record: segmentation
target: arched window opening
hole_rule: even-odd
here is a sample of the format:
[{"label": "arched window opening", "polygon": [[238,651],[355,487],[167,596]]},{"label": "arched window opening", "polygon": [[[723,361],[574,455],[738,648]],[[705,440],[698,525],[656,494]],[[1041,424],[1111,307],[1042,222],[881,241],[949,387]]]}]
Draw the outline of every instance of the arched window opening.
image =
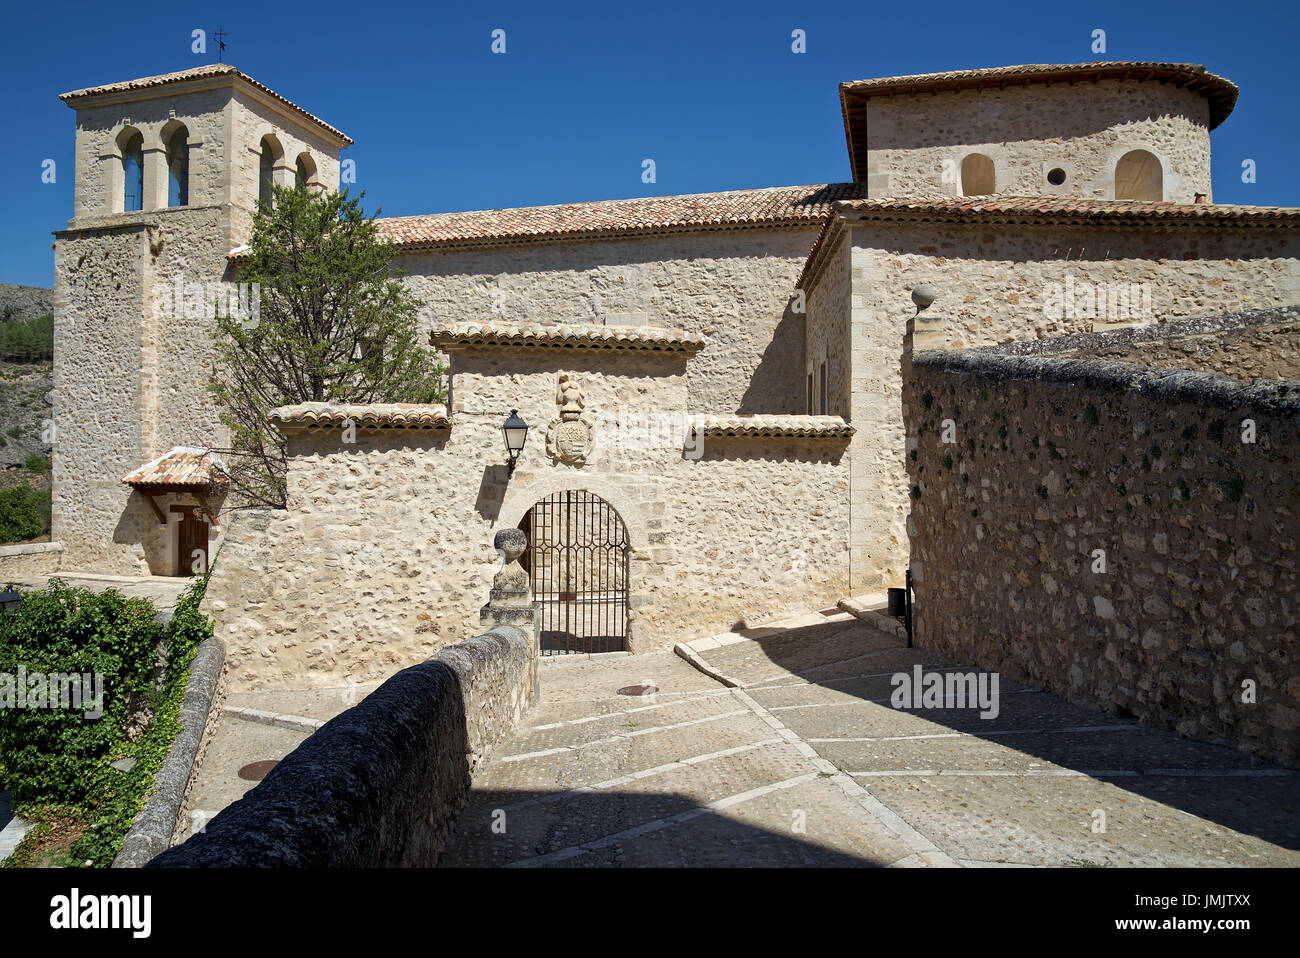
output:
[{"label": "arched window opening", "polygon": [[143,198],[143,138],[141,133],[133,129],[123,130],[119,138],[121,149],[123,175],[122,212],[142,211]]},{"label": "arched window opening", "polygon": [[185,206],[189,204],[189,155],[188,130],[181,124],[171,134],[167,142],[166,149],[168,173],[168,206]]},{"label": "arched window opening", "polygon": [[296,164],[295,183],[299,188],[315,184],[316,174],[316,165],[308,153],[301,153],[297,159]]},{"label": "arched window opening", "polygon": [[995,170],[993,162],[989,157],[979,153],[968,154],[962,161],[961,168],[962,192],[964,196],[975,196],[990,195],[995,192]]},{"label": "arched window opening", "polygon": [[1147,150],[1132,150],[1120,158],[1115,170],[1115,198],[1151,202],[1163,201],[1163,174],[1159,158]]},{"label": "arched window opening", "polygon": [[274,171],[278,161],[283,157],[283,152],[275,138],[270,135],[262,137],[259,167],[259,201],[268,207],[272,204],[273,196]]}]

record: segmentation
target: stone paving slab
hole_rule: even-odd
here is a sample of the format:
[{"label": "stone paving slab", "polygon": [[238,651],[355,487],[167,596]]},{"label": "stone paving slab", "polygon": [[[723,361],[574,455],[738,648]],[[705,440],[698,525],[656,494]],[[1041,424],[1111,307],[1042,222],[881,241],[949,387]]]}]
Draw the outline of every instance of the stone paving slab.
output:
[{"label": "stone paving slab", "polygon": [[[1294,866],[1300,863],[1300,773],[1267,763],[1230,748],[1182,738],[1093,708],[1075,705],[1022,683],[1001,679],[997,718],[981,718],[978,708],[893,709],[891,670],[908,671],[919,662],[927,672],[957,665],[866,625],[826,622],[722,644],[694,653],[707,668],[724,670],[787,739],[810,750],[830,767],[851,771],[881,821],[893,816],[938,850],[903,861],[991,866]],[[1105,812],[1105,832],[1094,832],[1097,811]],[[656,841],[668,843],[674,834],[666,831]]]},{"label": "stone paving slab", "polygon": [[689,740],[697,734],[712,734],[713,721],[725,721],[724,716],[735,713],[750,714],[746,708],[727,696],[681,699],[645,707],[634,712],[610,712],[584,720],[545,725],[541,728],[525,728],[517,730],[511,751],[526,752],[557,747],[585,747],[613,736],[670,734],[650,731],[657,728],[681,727],[682,736]]},{"label": "stone paving slab", "polygon": [[[740,692],[725,689],[673,655],[657,654],[626,660],[542,669],[542,702],[479,771],[441,864],[448,867],[469,865],[584,866],[709,864],[723,865],[888,864],[917,859],[918,850],[864,809],[865,791],[823,761]],[[663,696],[685,695],[628,715],[627,698],[614,695],[619,685],[652,677]]]},{"label": "stone paving slab", "polygon": [[[918,778],[876,779],[869,784],[873,794],[923,832],[957,861],[1046,865],[1171,867],[1254,866],[1296,866],[1300,863],[1295,844],[1295,807],[1284,813],[1275,802],[1294,803],[1295,786],[1274,780],[1196,780],[1195,790],[1213,789],[1192,804],[1210,809],[1222,819],[1224,807],[1241,802],[1241,812],[1231,817],[1236,824],[1293,844],[1291,849],[1181,809],[1189,804],[1186,782],[1164,781],[1148,795],[1136,793],[1111,782],[1091,778],[959,777]],[[1097,810],[1105,812],[1105,833],[1093,833]]]},{"label": "stone paving slab", "polygon": [[239,769],[258,761],[279,761],[308,737],[309,732],[292,730],[242,720],[222,715],[181,813],[180,841],[187,838],[219,812],[240,798],[258,783],[238,777]]},{"label": "stone paving slab", "polygon": [[377,681],[346,686],[295,690],[267,690],[252,692],[232,692],[227,695],[223,704],[227,707],[253,709],[277,714],[294,715],[318,720],[324,722],[357,704],[382,683]]},{"label": "stone paving slab", "polygon": [[741,706],[735,715],[705,725],[651,732],[635,737],[621,737],[587,743],[575,741],[575,747],[556,753],[521,753],[534,757],[522,758],[513,744],[492,759],[490,775],[479,774],[486,788],[497,782],[514,787],[544,788],[559,785],[570,788],[624,775],[629,771],[650,768],[772,737],[771,732],[758,718]]},{"label": "stone paving slab", "polygon": [[[1004,735],[1020,731],[1082,727],[1106,727],[1141,728],[1138,723],[1095,710],[1076,707],[1050,696],[1039,694],[1005,695],[1001,697],[999,714],[994,718],[981,718],[977,709],[900,710],[878,702],[850,702],[837,695],[833,698],[823,690],[810,690],[803,702],[792,705],[769,706],[763,695],[755,694],[756,699],[769,707],[788,726],[811,740],[846,738],[881,739],[928,736],[972,735],[999,739]],[[820,693],[828,700],[819,704],[816,699]]]},{"label": "stone paving slab", "polygon": [[786,742],[768,740],[769,744],[685,764],[644,765],[651,774],[584,791],[547,790],[542,788],[502,790],[477,779],[471,800],[456,822],[456,839],[441,864],[504,864],[566,849],[610,835],[664,820],[744,792],[808,773],[804,758]]},{"label": "stone paving slab", "polygon": [[[846,806],[834,785],[817,779],[769,793],[726,810],[724,815],[709,809],[673,826],[630,837],[555,864],[561,867],[865,867],[890,865],[909,857],[911,851],[894,836]],[[795,831],[795,813],[801,813],[800,831]]]},{"label": "stone paving slab", "polygon": [[714,650],[700,653],[710,665],[744,682],[746,686],[780,678],[787,680],[789,675],[799,675],[806,670],[824,670],[829,663],[851,659],[873,651],[896,647],[895,640],[863,625],[850,616],[835,620],[796,628],[775,636],[727,645]]},{"label": "stone paving slab", "polygon": [[1237,751],[1179,739],[1168,733],[1136,726],[1111,726],[1104,732],[1079,732],[1066,728],[1034,734],[1018,734],[985,739],[966,734],[957,737],[869,742],[817,742],[812,744],[831,762],[851,773],[882,774],[900,770],[978,770],[982,771],[1013,770],[1029,774],[1045,774],[1047,770],[1072,769],[1091,773],[1105,771],[1143,771],[1169,769],[1210,771],[1275,770],[1273,766],[1262,767],[1249,756]]}]

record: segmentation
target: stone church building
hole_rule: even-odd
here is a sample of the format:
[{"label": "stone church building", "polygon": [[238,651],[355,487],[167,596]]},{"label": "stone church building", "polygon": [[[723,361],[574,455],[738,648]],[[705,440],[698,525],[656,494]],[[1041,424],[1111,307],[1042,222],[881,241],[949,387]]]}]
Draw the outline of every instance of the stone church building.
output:
[{"label": "stone church building", "polygon": [[[1300,302],[1300,210],[1213,204],[1209,133],[1231,115],[1238,88],[1196,64],[1100,62],[1007,67],[846,82],[839,89],[851,177],[842,183],[379,219],[404,281],[419,299],[421,332],[449,361],[448,406],[304,405],[280,408],[271,417],[290,442],[287,509],[234,509],[220,471],[228,442],[205,388],[214,363],[211,313],[198,306],[203,288],[235,284],[254,209],[272,183],[338,188],[347,135],[227,64],[68,92],[62,98],[77,114],[74,218],[56,234],[54,531],[64,570],[185,575],[217,554],[206,600],[228,649],[236,689],[378,679],[474,632],[493,569],[492,531],[518,525],[530,535],[527,563],[543,613],[543,647],[556,651],[649,650],[902,582],[908,559],[908,493],[898,365],[915,285],[929,284],[949,345],[975,346]],[[531,428],[517,462],[508,462],[501,429],[513,412]]]}]

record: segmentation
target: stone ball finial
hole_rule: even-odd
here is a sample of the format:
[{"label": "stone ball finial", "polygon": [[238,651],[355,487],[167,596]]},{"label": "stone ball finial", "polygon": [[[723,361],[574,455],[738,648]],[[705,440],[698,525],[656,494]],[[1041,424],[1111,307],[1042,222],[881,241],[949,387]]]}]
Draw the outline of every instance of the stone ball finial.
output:
[{"label": "stone ball finial", "polygon": [[523,530],[516,528],[510,528],[497,531],[494,536],[493,543],[495,549],[503,553],[507,562],[511,562],[519,558],[527,548],[527,538]]},{"label": "stone ball finial", "polygon": [[918,310],[918,312],[927,308],[932,304],[937,297],[937,291],[928,284],[922,283],[916,285],[911,292],[911,298]]}]

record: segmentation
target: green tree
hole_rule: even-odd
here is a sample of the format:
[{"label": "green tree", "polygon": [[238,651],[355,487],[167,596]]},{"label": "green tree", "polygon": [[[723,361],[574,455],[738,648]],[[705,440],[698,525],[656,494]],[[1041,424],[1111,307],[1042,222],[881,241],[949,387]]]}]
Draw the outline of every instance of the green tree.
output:
[{"label": "green tree", "polygon": [[366,217],[357,198],[301,186],[293,188],[274,187],[272,207],[258,206],[245,265],[239,271],[238,282],[252,284],[256,317],[218,316],[218,363],[210,388],[232,437],[231,478],[247,499],[265,504],[284,505],[284,439],[266,420],[274,407],[305,402],[440,402],[445,398],[444,369],[419,341],[416,320],[418,302],[394,275],[392,246],[380,240],[373,216]]}]

